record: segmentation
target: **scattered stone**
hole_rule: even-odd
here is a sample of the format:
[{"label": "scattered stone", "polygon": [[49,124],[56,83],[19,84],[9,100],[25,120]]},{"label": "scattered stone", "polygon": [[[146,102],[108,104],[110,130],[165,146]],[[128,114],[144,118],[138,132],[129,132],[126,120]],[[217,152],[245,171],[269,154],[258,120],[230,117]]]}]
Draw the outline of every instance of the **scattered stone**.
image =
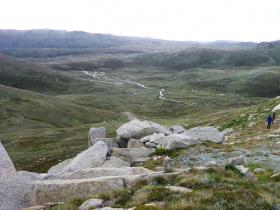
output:
[{"label": "scattered stone", "polygon": [[272,175],[271,178],[274,179],[280,179],[280,172],[277,173]]},{"label": "scattered stone", "polygon": [[187,188],[178,186],[166,186],[165,188],[170,190],[171,192],[180,193],[188,193],[192,192],[192,189]]},{"label": "scattered stone", "polygon": [[154,133],[162,133],[167,135],[171,134],[171,131],[156,123],[149,121],[141,121],[137,119],[136,119],[124,124],[117,129],[117,136],[126,139],[130,139],[134,138],[137,139],[141,139],[142,137],[150,135]]},{"label": "scattered stone", "polygon": [[171,130],[172,133],[179,133],[177,134],[185,132],[186,130],[183,126],[179,125],[174,125],[170,127],[169,130]]},{"label": "scattered stone", "polygon": [[85,210],[98,208],[102,207],[102,206],[104,202],[102,199],[90,199],[86,201],[77,209],[80,210]]},{"label": "scattered stone", "polygon": [[117,157],[112,156],[110,157],[100,166],[101,168],[112,167],[119,167],[117,168],[126,167],[130,167],[130,163],[126,162],[121,159]]},{"label": "scattered stone", "polygon": [[233,128],[226,128],[226,129],[222,131],[222,134],[225,136],[227,136],[233,133],[234,132]]},{"label": "scattered stone", "polygon": [[153,153],[155,152],[155,149],[149,148],[113,148],[112,151],[112,156],[118,157],[127,162],[131,163],[135,160],[140,158],[144,158],[148,157]]},{"label": "scattered stone", "polygon": [[258,174],[266,172],[265,171],[265,169],[260,168],[256,168],[254,171],[254,173]]},{"label": "scattered stone", "polygon": [[64,168],[63,169],[61,173],[67,173],[80,169],[92,168],[97,167],[101,165],[105,162],[107,154],[109,153],[107,144],[101,141],[99,141],[93,146],[82,152],[75,157],[71,162],[71,163]]},{"label": "scattered stone", "polygon": [[144,144],[138,140],[136,139],[131,139],[128,141],[127,148],[139,148],[144,147]]},{"label": "scattered stone", "polygon": [[106,138],[107,134],[106,133],[106,128],[104,127],[101,127],[97,128],[90,128],[88,136],[88,146],[90,147],[94,145],[97,141],[95,140],[98,138]]}]

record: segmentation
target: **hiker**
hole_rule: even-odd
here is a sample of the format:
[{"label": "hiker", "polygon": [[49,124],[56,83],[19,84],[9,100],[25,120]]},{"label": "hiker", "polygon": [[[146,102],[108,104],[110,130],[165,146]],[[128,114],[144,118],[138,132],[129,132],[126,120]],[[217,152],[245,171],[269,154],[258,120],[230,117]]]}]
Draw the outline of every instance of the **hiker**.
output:
[{"label": "hiker", "polygon": [[267,121],[267,129],[270,129],[271,127],[271,125],[273,121],[273,119],[271,115],[270,114],[267,118],[266,123]]},{"label": "hiker", "polygon": [[272,120],[272,125],[274,122],[276,117],[276,113],[274,112],[273,111]]}]

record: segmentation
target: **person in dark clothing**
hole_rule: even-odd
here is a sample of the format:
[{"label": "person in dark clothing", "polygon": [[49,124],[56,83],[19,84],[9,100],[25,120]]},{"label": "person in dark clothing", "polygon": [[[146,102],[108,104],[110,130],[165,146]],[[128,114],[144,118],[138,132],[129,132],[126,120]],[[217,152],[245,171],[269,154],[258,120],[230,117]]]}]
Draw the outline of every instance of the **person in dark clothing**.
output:
[{"label": "person in dark clothing", "polygon": [[272,120],[272,125],[274,122],[276,117],[276,113],[274,112],[273,111]]},{"label": "person in dark clothing", "polygon": [[270,129],[271,127],[271,125],[273,121],[273,119],[271,115],[270,114],[267,118],[266,123],[267,121],[267,129]]}]

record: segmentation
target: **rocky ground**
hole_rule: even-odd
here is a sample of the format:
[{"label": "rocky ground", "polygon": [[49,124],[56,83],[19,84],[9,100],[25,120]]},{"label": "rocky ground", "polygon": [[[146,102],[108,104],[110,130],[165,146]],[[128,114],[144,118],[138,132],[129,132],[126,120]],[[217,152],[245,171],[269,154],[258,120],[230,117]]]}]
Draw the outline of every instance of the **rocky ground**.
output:
[{"label": "rocky ground", "polygon": [[228,128],[222,131],[210,126],[187,129],[183,126],[177,125],[166,127],[150,121],[143,121],[134,119],[116,129],[117,137],[107,139],[106,128],[91,128],[88,135],[88,142],[89,148],[71,159],[65,160],[50,168],[47,173],[41,174],[22,171],[16,171],[4,148],[0,143],[0,167],[1,171],[0,210],[33,209],[101,209],[105,210],[114,209],[133,209],[137,210],[148,209],[266,209],[280,209],[280,130],[277,128],[280,121],[276,121],[271,131],[259,132],[253,135],[247,132],[247,136],[243,132]]}]

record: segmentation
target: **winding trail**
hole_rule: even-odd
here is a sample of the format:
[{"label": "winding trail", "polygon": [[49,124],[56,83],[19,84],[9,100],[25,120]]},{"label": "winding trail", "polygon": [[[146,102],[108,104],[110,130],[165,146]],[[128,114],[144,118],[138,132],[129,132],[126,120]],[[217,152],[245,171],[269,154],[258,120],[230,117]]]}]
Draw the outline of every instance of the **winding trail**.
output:
[{"label": "winding trail", "polygon": [[[153,89],[145,86],[145,85],[138,82],[134,82],[129,80],[117,79],[109,79],[108,77],[104,77],[105,75],[106,74],[102,72],[101,76],[98,72],[89,73],[91,72],[86,71],[82,71],[85,75],[90,76],[97,79],[103,79],[112,82],[119,82],[126,83],[137,86],[138,87],[145,89]],[[165,97],[164,94],[165,89],[161,89],[159,92],[159,99],[162,100],[170,101],[176,103],[185,103],[183,102],[178,100],[170,99]]]}]

